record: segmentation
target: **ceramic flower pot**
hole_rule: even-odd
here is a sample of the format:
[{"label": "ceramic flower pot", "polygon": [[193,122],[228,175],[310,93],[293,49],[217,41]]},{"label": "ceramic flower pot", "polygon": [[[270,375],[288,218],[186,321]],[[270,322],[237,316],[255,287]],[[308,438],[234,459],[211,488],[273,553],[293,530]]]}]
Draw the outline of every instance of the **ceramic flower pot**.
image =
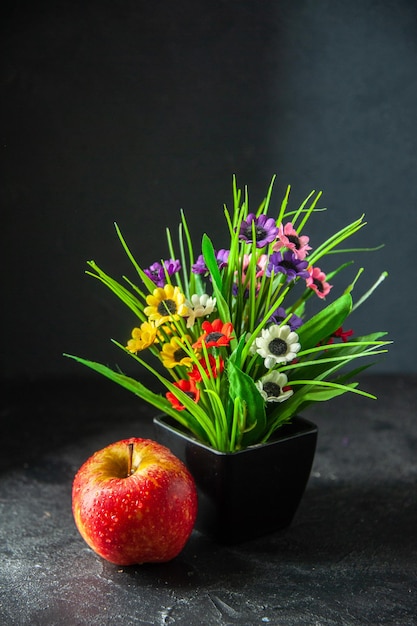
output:
[{"label": "ceramic flower pot", "polygon": [[222,543],[231,544],[246,541],[289,526],[296,512],[309,478],[316,447],[318,429],[314,424],[300,417],[295,417],[291,423],[281,428],[274,439],[265,444],[258,445],[233,453],[219,452],[198,441],[183,431],[177,423],[167,416],[159,416],[154,419],[157,440],[166,446],[187,465],[196,482],[199,499],[199,510],[195,528]]}]

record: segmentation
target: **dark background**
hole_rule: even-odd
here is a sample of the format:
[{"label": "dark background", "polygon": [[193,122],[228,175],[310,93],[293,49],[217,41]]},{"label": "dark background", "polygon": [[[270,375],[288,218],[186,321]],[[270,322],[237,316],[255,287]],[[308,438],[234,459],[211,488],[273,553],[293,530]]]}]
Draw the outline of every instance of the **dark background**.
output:
[{"label": "dark background", "polygon": [[340,277],[340,290],[363,264],[366,269],[353,294],[357,299],[386,268],[390,275],[366,306],[353,315],[352,324],[358,334],[385,329],[395,343],[374,372],[416,372],[416,271],[415,267],[417,116],[417,6],[414,0],[292,1],[251,0],[227,1],[45,1],[7,3],[2,5],[1,72],[1,239],[2,303],[1,375],[9,381],[91,374],[61,355],[65,351],[129,369],[133,365],[108,341],[112,337],[124,343],[136,321],[99,283],[84,275],[85,261],[92,258],[114,276],[135,276],[116,238],[112,222],[117,221],[143,267],[167,255],[164,228],[177,226],[180,208],[184,209],[197,243],[206,230],[220,247],[225,244],[222,205],[231,203],[231,178],[235,173],[241,186],[248,185],[253,209],[260,203],[274,172],[278,175],[274,197],[277,204],[290,182],[294,207],[313,189],[324,191],[323,203],[330,211],[313,219],[310,230],[313,246],[321,242],[323,237],[365,213],[369,225],[351,243],[359,247],[385,243],[385,249],[355,257],[355,267]]}]

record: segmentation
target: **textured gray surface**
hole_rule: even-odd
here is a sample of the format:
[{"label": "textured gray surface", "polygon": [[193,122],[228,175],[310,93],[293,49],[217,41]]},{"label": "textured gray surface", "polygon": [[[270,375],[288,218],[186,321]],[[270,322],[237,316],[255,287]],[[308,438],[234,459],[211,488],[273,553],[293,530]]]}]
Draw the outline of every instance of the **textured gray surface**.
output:
[{"label": "textured gray surface", "polygon": [[417,623],[417,493],[417,377],[388,377],[366,377],[361,386],[380,396],[377,402],[349,396],[305,414],[319,425],[319,442],[310,482],[292,526],[283,532],[231,548],[216,545],[195,531],[182,554],[169,564],[121,568],[103,561],[86,546],[72,523],[70,492],[73,475],[84,460],[95,450],[124,436],[152,436],[152,411],[121,390],[106,383],[53,384],[9,390],[0,420],[0,624],[7,626],[65,625],[187,625],[270,624],[347,625],[354,624],[409,625]]}]

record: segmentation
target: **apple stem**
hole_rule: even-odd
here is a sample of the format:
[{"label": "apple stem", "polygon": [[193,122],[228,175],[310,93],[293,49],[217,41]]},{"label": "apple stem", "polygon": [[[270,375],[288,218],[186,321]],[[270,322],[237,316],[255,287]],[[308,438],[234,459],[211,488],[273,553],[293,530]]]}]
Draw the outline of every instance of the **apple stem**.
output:
[{"label": "apple stem", "polygon": [[128,460],[127,477],[129,477],[132,473],[132,462],[134,445],[133,443],[129,443],[128,446]]}]

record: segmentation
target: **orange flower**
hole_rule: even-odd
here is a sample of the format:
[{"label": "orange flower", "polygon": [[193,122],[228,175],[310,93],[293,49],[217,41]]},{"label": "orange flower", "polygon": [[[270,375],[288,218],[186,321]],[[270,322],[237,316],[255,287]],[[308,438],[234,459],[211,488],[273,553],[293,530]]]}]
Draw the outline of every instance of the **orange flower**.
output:
[{"label": "orange flower", "polygon": [[[216,378],[223,372],[224,368],[224,361],[221,357],[217,357],[217,359],[212,355],[208,355],[208,361],[204,358],[199,359],[199,363],[209,378]],[[202,378],[199,367],[195,364],[192,370],[188,373],[189,378],[193,380],[197,383],[201,381]]]},{"label": "orange flower", "polygon": [[231,322],[224,323],[219,319],[217,319],[212,322],[207,321],[203,322],[202,327],[205,332],[193,345],[194,348],[201,348],[203,343],[204,343],[207,348],[214,347],[228,346],[232,338],[231,334],[233,331],[233,326]]},{"label": "orange flower", "polygon": [[[200,397],[200,392],[195,383],[194,380],[183,379],[174,383],[174,386],[181,390],[189,396],[193,401],[197,403]],[[185,409],[185,407],[178,399],[175,394],[171,392],[167,392],[166,395],[167,399],[172,403],[173,408],[180,411]]]}]

